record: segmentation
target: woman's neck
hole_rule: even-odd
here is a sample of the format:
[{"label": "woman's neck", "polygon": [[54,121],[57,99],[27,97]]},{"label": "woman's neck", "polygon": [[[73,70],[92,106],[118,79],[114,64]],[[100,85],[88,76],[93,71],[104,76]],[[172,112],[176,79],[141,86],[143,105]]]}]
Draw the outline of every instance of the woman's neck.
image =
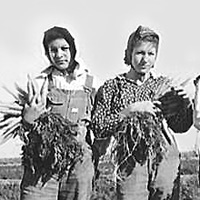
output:
[{"label": "woman's neck", "polygon": [[126,78],[134,80],[137,84],[142,84],[145,80],[149,78],[150,74],[151,73],[142,74],[144,73],[138,73],[137,70],[136,72],[134,68],[131,68],[127,74],[126,73]]},{"label": "woman's neck", "polygon": [[59,75],[64,76],[69,73],[67,71],[66,69],[60,69],[54,66],[52,66],[52,71],[53,73]]},{"label": "woman's neck", "polygon": [[66,75],[70,76],[74,76],[76,68],[77,69],[79,69],[79,66],[78,65],[73,67],[69,67],[64,69],[60,69],[52,65],[54,73],[57,73],[62,75],[63,76],[68,76]]}]

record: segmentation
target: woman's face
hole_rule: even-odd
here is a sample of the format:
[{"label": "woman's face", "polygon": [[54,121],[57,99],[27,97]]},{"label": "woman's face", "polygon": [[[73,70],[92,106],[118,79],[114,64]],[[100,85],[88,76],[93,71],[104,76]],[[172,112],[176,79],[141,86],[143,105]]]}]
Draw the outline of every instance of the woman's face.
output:
[{"label": "woman's face", "polygon": [[48,46],[49,56],[50,61],[56,68],[60,70],[64,70],[68,68],[71,58],[71,54],[69,49],[69,45],[67,41],[63,38],[58,38],[60,39],[56,39],[50,42]]},{"label": "woman's face", "polygon": [[156,60],[157,52],[157,48],[155,44],[151,42],[145,41],[141,41],[143,42],[139,42],[134,48],[132,54],[132,66],[135,70],[137,73],[145,75],[145,74],[149,73],[154,64]]}]

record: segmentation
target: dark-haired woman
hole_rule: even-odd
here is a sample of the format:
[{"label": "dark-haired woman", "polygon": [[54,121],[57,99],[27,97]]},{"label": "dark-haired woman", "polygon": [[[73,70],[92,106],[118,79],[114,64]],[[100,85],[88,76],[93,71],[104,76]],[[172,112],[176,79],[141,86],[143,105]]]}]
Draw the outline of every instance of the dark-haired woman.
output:
[{"label": "dark-haired woman", "polygon": [[[171,199],[173,191],[176,186],[175,184],[179,177],[179,154],[175,140],[171,131],[178,133],[186,132],[192,124],[192,105],[190,100],[182,88],[174,84],[172,80],[166,77],[160,76],[156,76],[151,72],[155,64],[158,52],[159,38],[158,34],[147,27],[139,26],[130,36],[128,42],[124,60],[126,65],[130,66],[130,70],[126,73],[121,74],[114,78],[106,81],[99,89],[96,95],[92,120],[93,131],[95,135],[94,149],[99,157],[96,161],[98,177],[96,181],[108,179],[108,175],[104,176],[100,173],[109,173],[103,168],[111,169],[114,165],[112,172],[115,178],[111,177],[112,181],[116,181],[117,185],[116,187],[117,199],[124,200],[158,200]],[[97,187],[96,192],[100,189]],[[175,199],[179,199],[176,195]],[[108,147],[106,150],[106,143]]]},{"label": "dark-haired woman", "polygon": [[26,104],[23,111],[24,135],[23,133],[25,144],[23,147],[23,155],[24,175],[21,184],[21,200],[58,200],[89,200],[92,188],[92,181],[94,172],[92,160],[92,153],[90,147],[86,141],[86,136],[89,132],[88,127],[88,123],[90,119],[90,113],[92,108],[94,91],[93,82],[93,76],[89,75],[88,70],[82,67],[76,59],[76,48],[74,39],[67,29],[60,27],[52,27],[44,33],[43,44],[47,58],[50,62],[50,66],[47,68],[34,80],[30,78],[27,85],[28,89],[28,95]]}]

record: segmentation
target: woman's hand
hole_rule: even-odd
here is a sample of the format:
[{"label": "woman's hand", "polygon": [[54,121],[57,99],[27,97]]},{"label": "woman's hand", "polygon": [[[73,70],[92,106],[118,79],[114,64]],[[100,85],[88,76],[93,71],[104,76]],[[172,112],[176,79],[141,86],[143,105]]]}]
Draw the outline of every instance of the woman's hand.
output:
[{"label": "woman's hand", "polygon": [[182,88],[176,89],[172,88],[171,91],[170,91],[166,93],[161,97],[157,103],[157,105],[160,109],[164,115],[169,117],[174,115],[182,108],[190,105],[191,103],[190,99],[187,94]]},{"label": "woman's hand", "polygon": [[47,96],[48,88],[47,90],[48,85],[48,81],[47,78],[45,79],[40,91],[38,88],[38,86],[35,81],[28,76],[27,91],[28,89],[28,102],[25,104],[22,115],[23,119],[26,123],[32,124],[41,114],[47,111],[46,106],[47,100]]},{"label": "woman's hand", "polygon": [[153,114],[151,115],[156,115],[154,114],[160,110],[155,106],[155,104],[153,102],[149,101],[142,101],[140,102],[136,102],[131,104],[126,108],[120,112],[120,115],[130,116],[134,114],[134,112],[147,112]]}]

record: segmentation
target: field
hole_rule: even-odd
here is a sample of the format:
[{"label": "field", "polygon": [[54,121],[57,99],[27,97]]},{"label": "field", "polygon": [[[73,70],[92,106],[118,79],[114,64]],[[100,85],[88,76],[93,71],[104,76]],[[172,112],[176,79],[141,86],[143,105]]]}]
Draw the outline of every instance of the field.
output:
[{"label": "field", "polygon": [[19,192],[20,192],[19,188],[21,177],[22,179],[23,167],[22,169],[20,158],[8,158],[10,159],[4,158],[6,159],[0,159],[0,200],[19,200]]},{"label": "field", "polygon": [[[180,199],[178,200],[198,200],[200,199],[200,195],[199,174],[199,160],[197,155],[193,152],[185,152],[181,154],[181,178]],[[19,200],[19,191],[20,179],[22,178],[23,168],[22,169],[20,158],[7,159],[0,159],[0,200]]]},{"label": "field", "polygon": [[181,158],[181,193],[180,191],[181,200],[199,200],[200,198],[200,194],[199,169],[199,159],[197,155],[193,152],[184,152],[186,153],[182,153]]}]

